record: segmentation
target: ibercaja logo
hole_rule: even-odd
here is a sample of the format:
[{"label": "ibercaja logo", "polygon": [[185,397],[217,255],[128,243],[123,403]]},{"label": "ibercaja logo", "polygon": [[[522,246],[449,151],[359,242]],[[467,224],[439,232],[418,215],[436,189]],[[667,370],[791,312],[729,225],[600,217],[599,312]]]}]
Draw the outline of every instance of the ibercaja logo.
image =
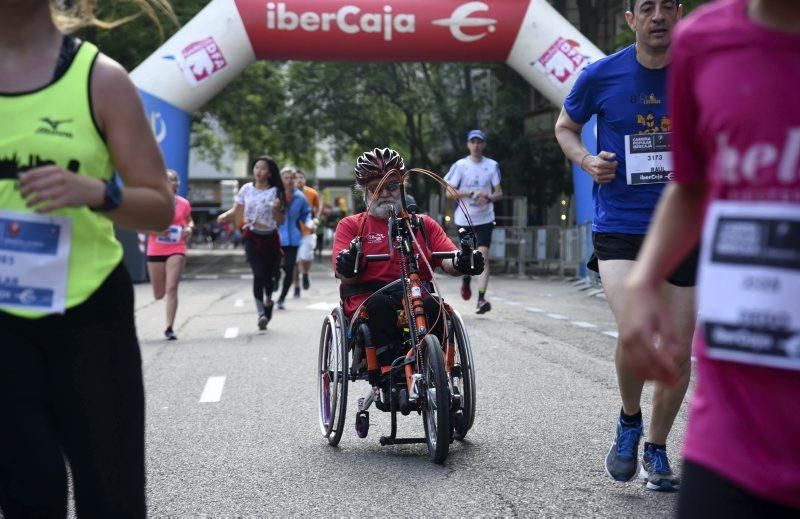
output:
[{"label": "ibercaja logo", "polygon": [[222,52],[212,36],[201,40],[192,42],[183,49],[179,60],[179,64],[188,82],[194,87],[207,80],[226,66],[227,62]]},{"label": "ibercaja logo", "polygon": [[418,61],[423,57],[428,61],[501,61],[506,59],[519,31],[519,24],[528,8],[528,2],[518,1],[495,2],[454,0],[418,1],[374,0],[291,0],[258,2],[236,0],[257,57],[264,59]]},{"label": "ibercaja logo", "polygon": [[566,39],[559,37],[545,52],[537,61],[531,63],[538,70],[544,73],[550,81],[559,86],[564,86],[567,81],[589,63],[589,57],[581,53],[579,49],[580,44],[573,40]]}]

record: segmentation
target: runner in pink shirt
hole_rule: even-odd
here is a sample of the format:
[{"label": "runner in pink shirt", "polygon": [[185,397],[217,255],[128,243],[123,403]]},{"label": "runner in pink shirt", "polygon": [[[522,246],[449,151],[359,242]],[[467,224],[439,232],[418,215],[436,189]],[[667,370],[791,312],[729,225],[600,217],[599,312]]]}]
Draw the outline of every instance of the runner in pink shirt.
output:
[{"label": "runner in pink shirt", "polygon": [[[692,400],[684,451],[685,461],[679,511],[680,517],[800,517],[800,320],[800,130],[800,2],[793,0],[725,0],[700,8],[680,26],[674,40],[669,85],[674,133],[674,182],[665,191],[635,269],[627,285],[627,302],[620,334],[630,368],[643,378],[674,382],[677,371],[673,358],[674,334],[657,297],[659,282],[698,240],[703,239],[698,290],[699,318],[694,348],[697,359],[697,388]],[[661,347],[655,347],[654,335],[661,337]]]},{"label": "runner in pink shirt", "polygon": [[191,207],[189,201],[176,194],[180,182],[176,172],[172,170],[167,170],[167,175],[175,197],[174,217],[170,226],[161,233],[149,235],[147,247],[147,261],[148,271],[155,299],[160,300],[166,295],[166,306],[167,326],[164,332],[166,340],[177,340],[173,328],[178,302],[178,287],[186,261],[186,239],[190,237],[193,231],[194,223],[191,217]]}]

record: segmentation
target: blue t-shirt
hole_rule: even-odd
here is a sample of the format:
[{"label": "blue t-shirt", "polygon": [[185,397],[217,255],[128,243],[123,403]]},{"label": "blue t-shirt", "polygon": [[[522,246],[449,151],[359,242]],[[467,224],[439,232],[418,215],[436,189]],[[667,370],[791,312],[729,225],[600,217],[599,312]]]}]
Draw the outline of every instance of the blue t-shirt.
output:
[{"label": "blue t-shirt", "polygon": [[310,207],[307,200],[302,191],[296,188],[292,193],[292,200],[286,204],[284,212],[284,221],[279,228],[280,242],[282,247],[291,246],[299,246],[302,240],[302,232],[299,226],[299,222],[304,222],[310,217]]},{"label": "blue t-shirt", "polygon": [[593,184],[594,217],[593,232],[640,234],[646,233],[656,204],[665,184],[650,184],[628,185],[626,178],[625,151],[624,139],[626,135],[665,132],[671,131],[671,123],[668,113],[665,93],[667,69],[647,69],[636,61],[635,44],[587,66],[578,77],[564,103],[564,108],[572,120],[584,125],[593,115],[597,114],[597,134],[598,150],[591,150],[596,154],[602,151],[615,152],[618,165],[615,178],[610,184]]}]

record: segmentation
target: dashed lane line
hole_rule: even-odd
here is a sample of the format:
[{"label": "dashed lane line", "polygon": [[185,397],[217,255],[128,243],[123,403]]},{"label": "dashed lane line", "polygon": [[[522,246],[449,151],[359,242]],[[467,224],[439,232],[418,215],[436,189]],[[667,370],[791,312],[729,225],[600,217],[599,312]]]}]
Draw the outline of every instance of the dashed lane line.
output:
[{"label": "dashed lane line", "polygon": [[225,330],[224,334],[224,338],[227,339],[232,339],[237,337],[239,333],[239,328],[237,327],[230,327]]},{"label": "dashed lane line", "polygon": [[598,326],[592,323],[587,322],[583,321],[571,321],[571,324],[578,327],[583,328],[590,329],[597,328]]},{"label": "dashed lane line", "polygon": [[237,307],[243,307],[244,301],[241,299],[236,299],[234,303],[234,306]]},{"label": "dashed lane line", "polygon": [[546,316],[553,319],[558,320],[569,320],[568,316],[562,315],[563,314],[551,313],[547,313]]},{"label": "dashed lane line", "polygon": [[535,313],[543,313],[546,311],[542,309],[535,307],[526,307],[526,309],[528,312]]},{"label": "dashed lane line", "polygon": [[199,402],[202,403],[206,403],[219,402],[222,394],[226,379],[226,376],[210,376],[208,379],[201,395]]},{"label": "dashed lane line", "polygon": [[618,338],[618,332],[616,331],[609,330],[601,332],[603,333],[603,334],[616,339]]}]

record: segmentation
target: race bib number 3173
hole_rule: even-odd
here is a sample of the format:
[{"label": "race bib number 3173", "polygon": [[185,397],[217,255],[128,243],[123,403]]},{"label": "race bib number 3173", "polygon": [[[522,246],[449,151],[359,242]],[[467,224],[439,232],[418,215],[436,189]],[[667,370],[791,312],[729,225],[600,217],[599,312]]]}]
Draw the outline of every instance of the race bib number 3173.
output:
[{"label": "race bib number 3173", "polygon": [[652,133],[648,134],[625,135],[625,161],[627,184],[631,185],[665,183],[672,179],[673,166],[671,146],[670,141],[672,133]]}]

